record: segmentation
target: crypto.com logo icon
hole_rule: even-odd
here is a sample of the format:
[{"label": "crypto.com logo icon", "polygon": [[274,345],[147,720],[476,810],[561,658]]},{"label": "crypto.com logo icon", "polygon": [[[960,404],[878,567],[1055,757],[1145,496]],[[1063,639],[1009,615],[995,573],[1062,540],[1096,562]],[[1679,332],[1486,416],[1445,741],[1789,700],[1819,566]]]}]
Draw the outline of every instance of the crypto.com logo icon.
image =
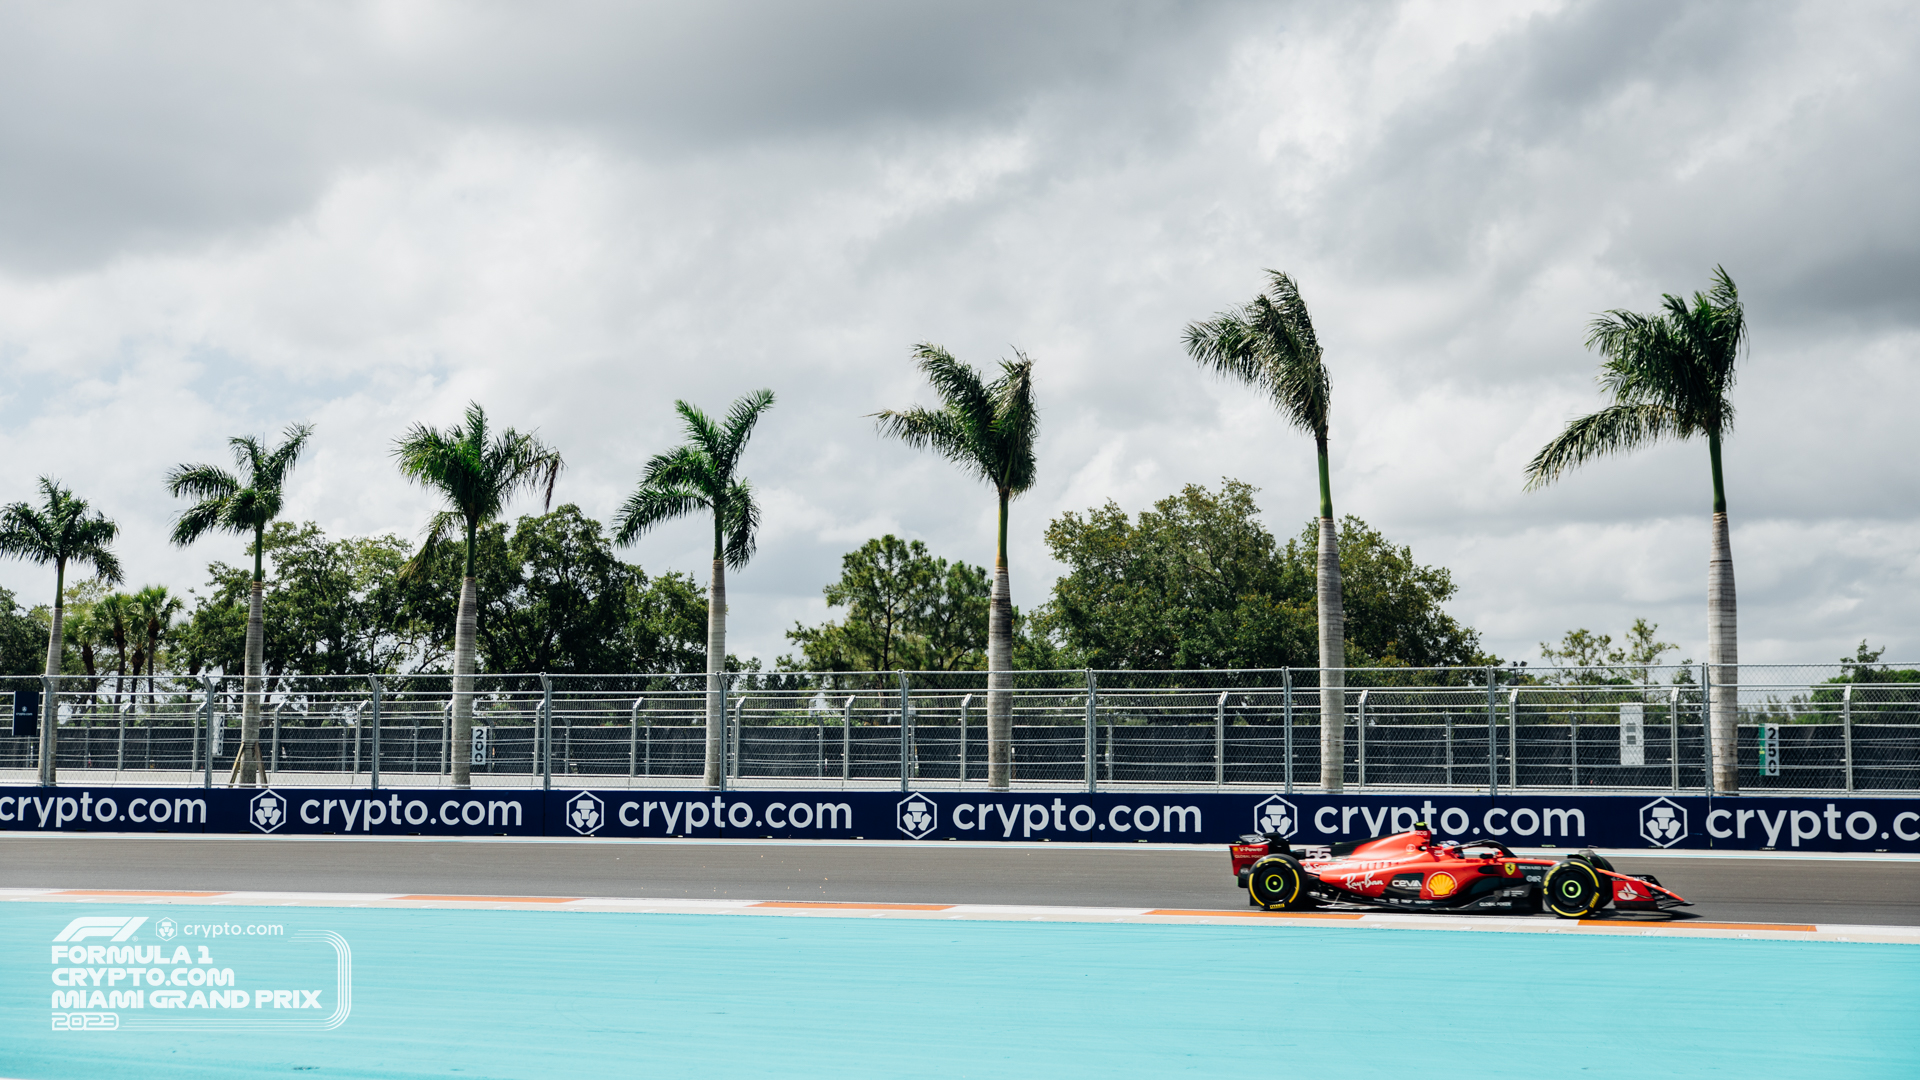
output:
[{"label": "crypto.com logo icon", "polygon": [[897,826],[901,832],[913,839],[922,839],[934,830],[937,825],[937,806],[930,800],[915,793],[897,803]]},{"label": "crypto.com logo icon", "polygon": [[1639,812],[1640,834],[1651,844],[1658,847],[1670,847],[1688,837],[1688,822],[1685,808],[1667,798],[1662,797],[1644,805]]},{"label": "crypto.com logo icon", "polygon": [[1299,815],[1296,807],[1289,801],[1277,795],[1270,797],[1257,805],[1254,810],[1255,831],[1262,834],[1277,833],[1289,839],[1294,836],[1298,828]]},{"label": "crypto.com logo icon", "polygon": [[251,825],[260,831],[271,834],[285,823],[288,817],[286,799],[268,788],[250,799],[248,819]]},{"label": "crypto.com logo icon", "polygon": [[590,792],[582,792],[566,802],[566,822],[571,829],[580,835],[591,835],[604,824],[604,804],[601,799]]}]

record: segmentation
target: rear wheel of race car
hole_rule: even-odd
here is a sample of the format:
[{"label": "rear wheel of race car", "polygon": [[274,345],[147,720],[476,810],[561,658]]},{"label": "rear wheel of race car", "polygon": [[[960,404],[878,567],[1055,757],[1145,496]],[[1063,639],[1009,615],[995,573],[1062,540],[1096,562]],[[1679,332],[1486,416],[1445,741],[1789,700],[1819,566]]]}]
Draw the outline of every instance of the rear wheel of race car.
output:
[{"label": "rear wheel of race car", "polygon": [[1570,860],[1556,865],[1550,869],[1542,886],[1546,907],[1560,918],[1582,918],[1590,915],[1600,906],[1603,890],[1603,883],[1599,874],[1589,865],[1581,861]]},{"label": "rear wheel of race car", "polygon": [[1248,885],[1249,893],[1256,905],[1268,910],[1294,910],[1305,906],[1308,900],[1304,872],[1295,859],[1284,856],[1269,856],[1262,859],[1251,868]]}]

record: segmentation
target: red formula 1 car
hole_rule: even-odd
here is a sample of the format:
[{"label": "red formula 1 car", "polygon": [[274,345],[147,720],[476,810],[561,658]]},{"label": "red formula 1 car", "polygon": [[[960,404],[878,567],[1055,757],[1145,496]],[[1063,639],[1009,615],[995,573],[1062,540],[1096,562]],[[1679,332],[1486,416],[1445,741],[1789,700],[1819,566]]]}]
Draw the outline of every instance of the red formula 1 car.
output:
[{"label": "red formula 1 car", "polygon": [[1279,834],[1245,836],[1231,848],[1233,870],[1240,885],[1248,890],[1252,905],[1268,910],[1296,910],[1318,905],[1353,905],[1409,912],[1485,912],[1528,915],[1546,910],[1562,918],[1587,918],[1610,906],[1620,912],[1660,912],[1689,904],[1649,875],[1632,876],[1616,872],[1607,860],[1587,849],[1560,860],[1519,857],[1501,843],[1483,839],[1464,842],[1438,841],[1424,823],[1409,832],[1317,848],[1295,849]]}]

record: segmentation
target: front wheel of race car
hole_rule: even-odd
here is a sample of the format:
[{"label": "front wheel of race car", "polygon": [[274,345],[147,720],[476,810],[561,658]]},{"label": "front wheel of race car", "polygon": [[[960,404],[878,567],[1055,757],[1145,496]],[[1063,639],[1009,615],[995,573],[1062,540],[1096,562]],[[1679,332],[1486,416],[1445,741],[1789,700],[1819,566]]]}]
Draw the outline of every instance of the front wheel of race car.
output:
[{"label": "front wheel of race car", "polygon": [[1577,919],[1589,916],[1600,907],[1603,885],[1599,874],[1586,862],[1570,860],[1556,865],[1550,869],[1543,883],[1544,900],[1548,909],[1561,918]]},{"label": "front wheel of race car", "polygon": [[1262,859],[1251,868],[1248,885],[1250,895],[1256,905],[1266,910],[1295,910],[1305,906],[1309,899],[1305,885],[1305,874],[1298,862],[1288,856],[1269,856]]}]

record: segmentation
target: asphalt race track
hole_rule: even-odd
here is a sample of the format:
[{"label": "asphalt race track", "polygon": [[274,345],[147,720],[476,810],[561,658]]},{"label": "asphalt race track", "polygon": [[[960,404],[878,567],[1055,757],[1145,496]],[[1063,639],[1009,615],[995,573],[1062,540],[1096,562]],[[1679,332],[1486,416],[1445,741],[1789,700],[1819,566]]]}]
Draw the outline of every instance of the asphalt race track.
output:
[{"label": "asphalt race track", "polygon": [[[1225,849],[784,843],[462,841],[0,836],[0,888],[215,890],[585,896],[1244,909],[1245,900],[1228,875]],[[1686,913],[1710,920],[1920,926],[1920,861],[1832,858],[1750,858],[1623,855],[1614,861],[1623,872],[1652,874],[1696,904]]]}]

